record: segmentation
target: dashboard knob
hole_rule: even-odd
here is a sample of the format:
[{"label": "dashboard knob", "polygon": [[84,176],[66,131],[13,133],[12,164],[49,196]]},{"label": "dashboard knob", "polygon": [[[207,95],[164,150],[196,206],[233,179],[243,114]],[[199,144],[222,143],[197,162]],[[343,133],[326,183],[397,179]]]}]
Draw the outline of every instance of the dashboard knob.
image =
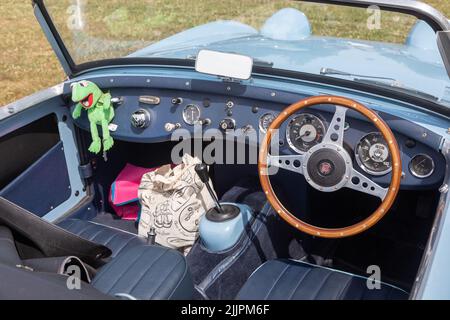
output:
[{"label": "dashboard knob", "polygon": [[147,128],[150,124],[151,120],[151,116],[149,112],[147,110],[143,109],[139,109],[133,113],[131,117],[131,122],[134,128],[143,129]]},{"label": "dashboard knob", "polygon": [[183,102],[183,98],[179,97],[175,97],[174,99],[173,97],[171,101],[173,105],[181,105]]},{"label": "dashboard knob", "polygon": [[179,123],[174,124],[172,123],[166,123],[164,127],[167,132],[170,132],[181,127],[181,124]]},{"label": "dashboard knob", "polygon": [[234,130],[236,127],[235,120],[231,118],[226,118],[222,120],[219,125],[220,127],[223,131],[230,130]]}]

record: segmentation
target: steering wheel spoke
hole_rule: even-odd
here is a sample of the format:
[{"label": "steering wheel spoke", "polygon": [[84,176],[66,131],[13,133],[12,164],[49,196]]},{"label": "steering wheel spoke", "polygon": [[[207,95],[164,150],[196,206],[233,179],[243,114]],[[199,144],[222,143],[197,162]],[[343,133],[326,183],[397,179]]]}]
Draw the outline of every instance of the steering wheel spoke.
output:
[{"label": "steering wheel spoke", "polygon": [[333,117],[329,125],[329,127],[324,137],[323,142],[326,143],[334,143],[338,144],[342,146],[343,144],[343,140],[345,128],[345,123],[347,108],[341,106],[337,106]]},{"label": "steering wheel spoke", "polygon": [[296,173],[303,174],[303,170],[302,167],[304,163],[304,156],[299,154],[295,154],[297,155],[282,155],[280,156],[268,155],[267,160],[269,166],[272,167],[280,168],[288,170]]},{"label": "steering wheel spoke", "polygon": [[375,196],[383,200],[386,196],[388,189],[382,187],[364,175],[353,168],[351,173],[351,177],[345,186],[345,187],[365,193],[370,195]]}]

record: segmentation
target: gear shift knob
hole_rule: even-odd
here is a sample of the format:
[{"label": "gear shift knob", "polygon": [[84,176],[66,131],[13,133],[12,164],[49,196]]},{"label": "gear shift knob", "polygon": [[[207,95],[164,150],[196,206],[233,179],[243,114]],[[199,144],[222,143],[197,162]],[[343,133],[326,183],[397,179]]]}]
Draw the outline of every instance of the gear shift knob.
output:
[{"label": "gear shift knob", "polygon": [[209,182],[209,175],[207,165],[202,163],[203,164],[198,164],[195,166],[195,170],[200,179],[203,183],[208,184]]},{"label": "gear shift knob", "polygon": [[223,212],[222,208],[214,192],[211,187],[209,182],[210,178],[207,165],[203,163],[202,164],[198,164],[195,166],[195,170],[200,179],[205,185],[212,198],[213,199],[216,206],[216,208],[219,213],[223,213]]}]

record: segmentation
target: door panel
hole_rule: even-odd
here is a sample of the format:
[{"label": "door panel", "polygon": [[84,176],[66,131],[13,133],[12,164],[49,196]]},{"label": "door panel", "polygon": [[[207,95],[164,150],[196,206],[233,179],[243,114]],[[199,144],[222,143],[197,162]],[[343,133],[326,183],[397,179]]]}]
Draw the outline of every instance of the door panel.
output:
[{"label": "door panel", "polygon": [[[79,156],[75,139],[75,131],[69,109],[61,96],[62,91],[50,88],[18,101],[8,106],[3,107],[0,114],[0,195],[35,214],[49,221],[54,221],[59,219],[79,205],[81,201],[87,199],[84,184],[79,172]],[[2,118],[3,110],[17,110],[17,113],[13,113]]]},{"label": "door panel", "polygon": [[0,155],[4,155],[0,157],[0,190],[1,190],[47,152],[60,141],[58,129],[57,118],[55,114],[51,114],[31,123],[8,134],[0,138]]}]

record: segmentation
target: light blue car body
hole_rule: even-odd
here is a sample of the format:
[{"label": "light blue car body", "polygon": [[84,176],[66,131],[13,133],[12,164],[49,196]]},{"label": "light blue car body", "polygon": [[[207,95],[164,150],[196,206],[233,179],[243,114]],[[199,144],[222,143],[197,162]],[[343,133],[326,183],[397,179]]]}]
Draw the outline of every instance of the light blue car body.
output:
[{"label": "light blue car body", "polygon": [[[287,8],[280,11],[267,20],[264,26],[259,30],[235,21],[218,21],[192,28],[151,45],[130,55],[136,57],[194,58],[200,49],[207,49],[228,52],[237,52],[251,56],[259,60],[272,63],[274,68],[283,69],[319,74],[321,68],[331,68],[354,74],[376,76],[392,78],[405,87],[415,87],[437,98],[438,103],[450,106],[450,79],[446,72],[436,44],[436,33],[424,22],[419,21],[412,30],[404,44],[396,44],[314,36],[307,18],[301,11]],[[323,91],[329,94],[341,95],[358,100],[364,95],[364,102],[369,104],[375,110],[384,111],[422,126],[440,135],[449,141],[449,118],[434,116],[417,106],[380,96],[376,96],[329,85],[313,84],[298,80],[292,81],[255,75],[251,81],[244,83],[248,85],[316,95]],[[422,285],[415,294],[414,298],[431,299],[450,299],[450,275],[447,271],[450,264],[450,210],[447,203],[438,215],[440,225],[439,232],[433,234],[435,242],[432,254],[427,255],[428,266]],[[92,79],[104,77],[139,76],[146,75],[217,81],[221,80],[208,75],[200,74],[191,69],[135,66],[116,67],[112,68],[93,69],[71,80]],[[36,101],[32,96],[14,103],[14,107],[21,109],[34,105]],[[58,217],[63,210],[57,208],[45,218],[52,220]],[[51,31],[43,29],[47,34]],[[37,12],[38,19],[42,20]]]}]

